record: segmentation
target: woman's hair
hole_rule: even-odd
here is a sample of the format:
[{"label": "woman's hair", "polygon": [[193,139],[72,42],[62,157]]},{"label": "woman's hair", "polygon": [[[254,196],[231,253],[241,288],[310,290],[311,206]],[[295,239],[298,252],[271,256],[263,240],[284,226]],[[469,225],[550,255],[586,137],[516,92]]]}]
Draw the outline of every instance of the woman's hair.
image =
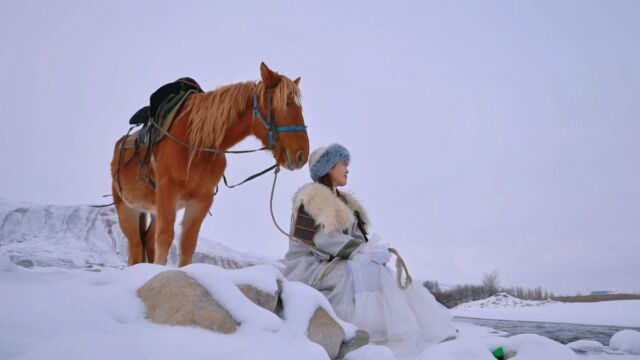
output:
[{"label": "woman's hair", "polygon": [[333,188],[333,185],[331,179],[330,173],[328,173],[318,178],[317,182],[322,184],[330,188]]}]

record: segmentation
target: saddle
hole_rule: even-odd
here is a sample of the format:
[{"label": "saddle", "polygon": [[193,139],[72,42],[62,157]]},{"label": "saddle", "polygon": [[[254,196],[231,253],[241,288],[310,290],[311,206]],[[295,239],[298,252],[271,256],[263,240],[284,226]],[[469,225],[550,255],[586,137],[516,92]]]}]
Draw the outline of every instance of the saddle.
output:
[{"label": "saddle", "polygon": [[[135,149],[133,157],[137,157],[140,159],[139,170],[143,170],[146,178],[146,183],[155,190],[155,180],[149,175],[148,166],[153,155],[153,147],[162,140],[165,134],[170,130],[171,126],[185,101],[191,94],[198,93],[202,93],[203,91],[196,81],[189,77],[185,77],[164,85],[154,92],[150,97],[150,105],[140,109],[133,115],[129,121],[130,125],[142,125],[142,127],[133,133],[125,135],[125,139],[121,144],[121,155],[123,149]],[[143,157],[140,157],[140,149],[144,147],[147,149]]]},{"label": "saddle", "polygon": [[191,94],[204,92],[196,81],[189,77],[185,77],[164,85],[155,91],[150,97],[150,105],[141,108],[129,119],[129,124],[134,125],[144,125],[140,129],[128,136],[124,144],[125,148],[138,148],[142,146],[151,147],[163,139],[165,134],[170,128],[183,103]]}]

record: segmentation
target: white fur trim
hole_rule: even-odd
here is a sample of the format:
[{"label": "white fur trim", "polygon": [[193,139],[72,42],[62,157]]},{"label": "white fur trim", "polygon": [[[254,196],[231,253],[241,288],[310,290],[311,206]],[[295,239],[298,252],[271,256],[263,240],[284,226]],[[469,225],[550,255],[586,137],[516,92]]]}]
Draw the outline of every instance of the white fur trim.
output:
[{"label": "white fur trim", "polygon": [[299,207],[303,204],[307,213],[314,218],[317,224],[323,225],[326,232],[341,231],[352,226],[356,220],[354,210],[358,211],[362,219],[365,223],[365,230],[369,228],[370,223],[366,212],[357,199],[351,193],[339,192],[346,199],[347,205],[342,201],[326,186],[318,183],[309,183],[300,188],[293,197],[293,214],[296,215]]}]

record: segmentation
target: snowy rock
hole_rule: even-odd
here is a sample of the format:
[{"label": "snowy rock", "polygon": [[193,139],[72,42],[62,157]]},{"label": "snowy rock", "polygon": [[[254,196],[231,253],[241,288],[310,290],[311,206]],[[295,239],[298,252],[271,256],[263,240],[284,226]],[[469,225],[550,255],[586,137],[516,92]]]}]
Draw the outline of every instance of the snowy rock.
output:
[{"label": "snowy rock", "polygon": [[384,346],[378,345],[369,344],[359,348],[358,349],[348,353],[344,358],[346,360],[395,360],[397,359],[389,348]]},{"label": "snowy rock", "polygon": [[495,360],[495,357],[491,353],[486,345],[481,341],[471,338],[462,338],[436,344],[432,346],[427,347],[416,359],[435,360],[458,360],[462,359],[485,360]]},{"label": "snowy rock", "polygon": [[578,359],[577,355],[567,346],[545,337],[533,334],[522,334],[509,337],[505,342],[503,346],[505,354],[514,353],[515,356],[504,357],[516,360],[537,360],[541,359],[550,360],[571,360]]},{"label": "snowy rock", "polygon": [[640,332],[634,330],[626,329],[618,332],[613,335],[610,341],[610,345],[609,345],[612,349],[625,351],[631,354],[640,354]]},{"label": "snowy rock", "polygon": [[593,351],[600,350],[604,350],[605,346],[599,342],[598,341],[586,340],[578,340],[567,344],[568,347],[576,351],[583,352]]},{"label": "snowy rock", "polygon": [[268,293],[260,290],[250,285],[240,285],[239,288],[242,293],[254,303],[259,306],[263,308],[275,313],[281,289],[280,282],[278,282],[279,286],[277,291],[273,294]]},{"label": "snowy rock", "polygon": [[224,308],[217,304],[206,289],[183,272],[178,270],[167,270],[153,277],[138,290],[138,295],[144,302],[147,309],[147,318],[157,323],[173,325],[193,325],[223,333],[234,333],[237,327],[237,323]]},{"label": "snowy rock", "polygon": [[346,355],[368,344],[369,344],[370,336],[366,331],[362,330],[357,330],[355,336],[351,339],[342,343],[339,351],[338,358],[342,358]]},{"label": "snowy rock", "polygon": [[320,345],[324,348],[331,359],[336,359],[340,350],[342,342],[345,337],[345,334],[342,328],[332,317],[329,313],[321,307],[318,307],[310,319],[307,331],[307,335],[310,340]]}]

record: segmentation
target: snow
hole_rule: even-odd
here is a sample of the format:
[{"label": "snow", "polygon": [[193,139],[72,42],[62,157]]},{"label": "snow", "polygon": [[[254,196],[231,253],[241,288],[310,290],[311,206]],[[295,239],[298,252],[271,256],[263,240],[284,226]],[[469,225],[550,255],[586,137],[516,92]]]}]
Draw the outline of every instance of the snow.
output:
[{"label": "snow", "polygon": [[318,307],[322,307],[337,321],[344,330],[346,339],[354,338],[357,328],[353,325],[345,322],[337,318],[333,309],[326,298],[320,293],[314,289],[304,284],[297,282],[284,282],[281,297],[283,305],[283,317],[287,322],[288,328],[295,332],[306,332],[309,321]]},{"label": "snow", "polygon": [[[196,328],[159,325],[146,321],[144,303],[135,295],[139,286],[168,267],[149,264],[140,264],[123,270],[106,268],[98,272],[50,268],[25,269],[15,266],[0,273],[0,291],[3,295],[0,299],[0,358],[5,359],[21,357],[25,359],[102,358],[172,357],[203,358],[216,357],[230,359],[256,358],[269,359],[278,357],[284,348],[291,358],[327,359],[322,348],[306,339],[304,334],[281,330],[281,321],[276,315],[253,304],[238,304],[242,298],[250,303],[229,280],[225,280],[217,270],[207,272],[205,268],[214,266],[199,264],[188,270],[188,275],[212,279],[203,286],[215,291],[214,298],[220,302],[219,293],[233,286],[237,292],[227,296],[235,301],[231,312],[234,317],[240,311],[245,311],[239,330],[230,336]],[[1,263],[7,263],[5,254]],[[255,268],[256,273],[265,269]]]},{"label": "snow", "polygon": [[[53,359],[86,358],[96,359],[173,358],[204,359],[328,359],[324,349],[306,338],[308,320],[319,305],[336,317],[328,302],[318,291],[300,283],[287,281],[281,274],[279,261],[256,254],[242,253],[203,238],[199,257],[214,264],[193,264],[181,269],[204,286],[241,324],[235,333],[226,335],[195,327],[159,325],[146,319],[144,304],[137,295],[137,288],[159,273],[176,267],[147,264],[126,267],[126,245],[111,210],[69,206],[64,207],[9,203],[0,201],[0,318],[0,359]],[[347,355],[347,360],[471,360],[494,359],[491,352],[497,348],[516,352],[515,360],[545,359],[616,360],[640,360],[640,333],[633,330],[623,330],[612,337],[610,347],[582,339],[567,346],[534,334],[525,334],[508,337],[503,332],[466,323],[454,323],[460,332],[456,339],[419,348],[401,349],[369,344]],[[603,307],[586,309],[580,304],[509,302],[504,299],[483,301],[484,306],[467,304],[455,310],[455,314],[504,314],[507,310],[521,317],[536,311],[537,319],[563,320],[561,311],[571,314],[573,321],[586,321],[585,311],[603,312],[591,318],[609,324],[619,324],[621,312],[633,320],[638,312],[637,303],[629,300],[630,307],[622,307],[614,302]],[[283,310],[278,316],[252,303],[238,290],[237,285],[249,285],[266,292],[276,292],[279,281],[282,287]],[[340,322],[347,336],[353,336],[356,329],[352,324]]]},{"label": "snow", "polygon": [[640,355],[640,332],[633,330],[628,329],[626,330],[622,330],[613,335],[610,341],[610,347],[614,349],[619,350],[625,351],[631,353]]},{"label": "snow", "polygon": [[[180,269],[190,274],[188,275],[205,287],[217,303],[227,310],[232,317],[243,325],[247,325],[267,331],[278,332],[282,326],[282,322],[277,315],[255,304],[241,292],[234,282],[225,276],[231,271],[222,269],[208,264],[192,264]],[[262,273],[261,268],[255,268],[242,269],[244,273],[252,273],[257,277]],[[278,278],[276,277],[272,279],[274,284]]]},{"label": "snow", "polygon": [[567,303],[551,301],[528,301],[515,298],[505,294],[497,294],[489,298],[459,305],[452,310],[454,316],[487,319],[531,321],[579,324],[592,325],[604,325],[626,327],[640,327],[640,300],[607,301],[591,303]]},{"label": "snow", "polygon": [[518,355],[512,358],[515,360],[537,360],[541,359],[550,360],[569,360],[578,359],[576,354],[568,347],[552,340],[535,334],[521,334],[512,336],[505,340],[503,347],[505,353],[514,352]]},{"label": "snow", "polygon": [[600,343],[601,342],[590,340],[579,340],[571,343],[567,344],[568,347],[574,350],[581,351],[585,351],[604,350],[605,346]]},{"label": "snow", "polygon": [[[94,266],[124,268],[127,264],[127,241],[118,226],[114,207],[94,208],[86,205],[78,206],[36,205],[11,202],[0,198],[0,241],[1,253],[9,255],[14,263],[22,262],[26,266],[50,266],[62,268],[89,268]],[[240,252],[204,237],[199,237],[194,258],[195,262],[203,262],[221,266],[225,268],[241,268],[258,264],[267,264],[282,268],[282,263],[269,257],[245,252]],[[177,264],[176,242],[173,243],[169,256],[169,264]],[[178,239],[181,229],[177,224],[176,233]]]}]

